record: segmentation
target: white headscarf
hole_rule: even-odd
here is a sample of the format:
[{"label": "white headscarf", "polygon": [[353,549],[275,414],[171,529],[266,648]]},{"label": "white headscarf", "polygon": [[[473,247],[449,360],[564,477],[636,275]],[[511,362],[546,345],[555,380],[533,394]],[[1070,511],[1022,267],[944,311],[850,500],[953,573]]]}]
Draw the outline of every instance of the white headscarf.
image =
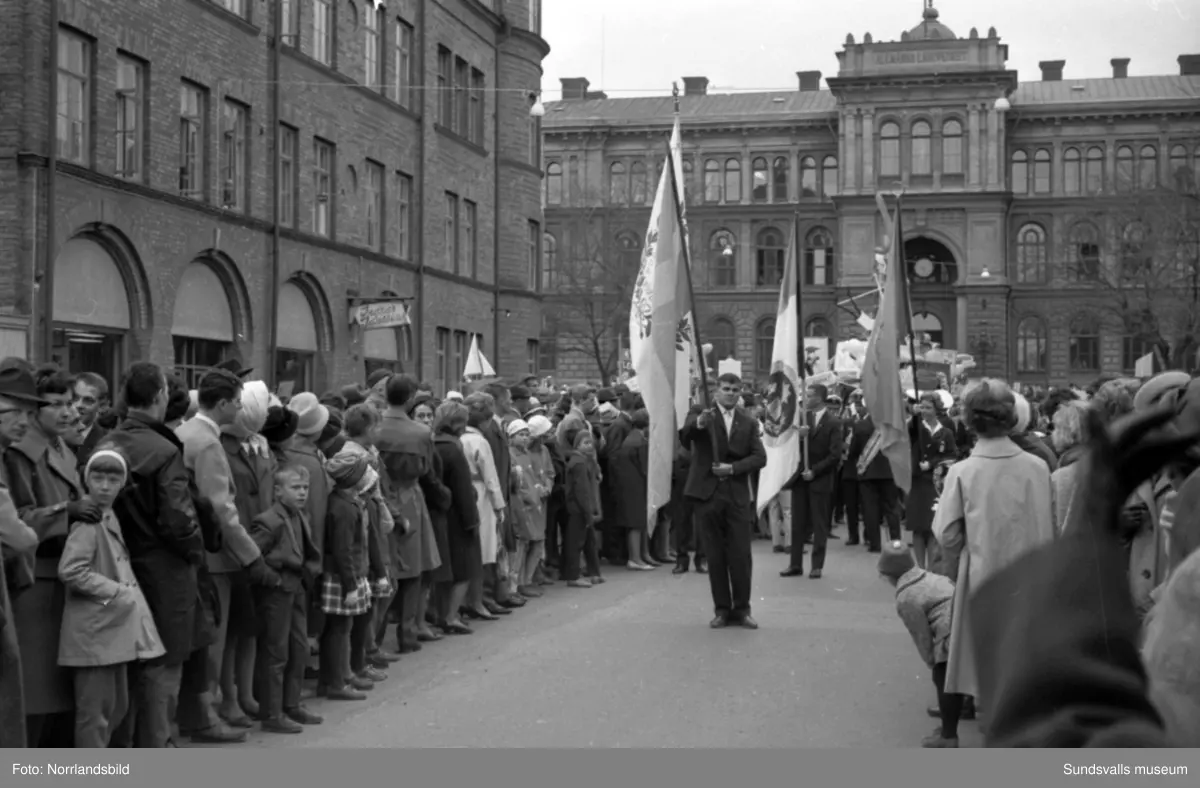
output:
[{"label": "white headscarf", "polygon": [[268,387],[263,381],[248,381],[243,384],[241,400],[242,406],[236,417],[235,423],[226,427],[226,432],[239,438],[242,442],[243,447],[248,454],[270,457],[269,443],[259,432],[266,423],[271,397]]}]

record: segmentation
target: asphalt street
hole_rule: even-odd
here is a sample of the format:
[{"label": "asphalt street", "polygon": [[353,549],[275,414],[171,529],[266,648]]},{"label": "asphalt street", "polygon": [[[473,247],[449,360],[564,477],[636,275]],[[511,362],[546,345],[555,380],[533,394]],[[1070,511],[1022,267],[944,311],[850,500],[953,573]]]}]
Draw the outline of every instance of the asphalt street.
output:
[{"label": "asphalt street", "polygon": [[[772,554],[769,542],[756,541],[753,606],[760,630],[710,630],[711,606],[707,577],[698,574],[672,575],[669,566],[645,573],[605,566],[607,583],[591,589],[546,588],[547,595],[497,622],[476,622],[474,635],[446,637],[392,666],[388,680],[359,702],[305,701],[326,721],[295,736],[253,732],[245,747],[460,747],[503,748],[544,747],[754,748],[915,747],[937,724],[925,714],[935,697],[931,679],[895,612],[891,589],[875,574],[875,555],[832,541],[823,579],[778,577],[787,556]],[[961,747],[981,745],[974,723],[961,724]]]}]

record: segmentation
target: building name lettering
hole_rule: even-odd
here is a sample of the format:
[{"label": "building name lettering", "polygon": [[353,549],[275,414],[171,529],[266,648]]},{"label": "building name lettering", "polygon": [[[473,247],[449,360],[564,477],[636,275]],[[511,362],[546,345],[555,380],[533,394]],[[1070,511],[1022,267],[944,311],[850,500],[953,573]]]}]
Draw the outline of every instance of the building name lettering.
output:
[{"label": "building name lettering", "polygon": [[875,61],[877,65],[898,65],[953,62],[967,62],[969,53],[965,50],[927,50],[914,52],[909,51],[901,52],[880,52],[875,54]]}]

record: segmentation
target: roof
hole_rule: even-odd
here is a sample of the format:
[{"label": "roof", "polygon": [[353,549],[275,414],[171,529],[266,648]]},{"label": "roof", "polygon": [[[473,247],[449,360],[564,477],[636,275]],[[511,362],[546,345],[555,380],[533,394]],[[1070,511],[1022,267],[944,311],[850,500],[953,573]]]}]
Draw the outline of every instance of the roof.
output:
[{"label": "roof", "polygon": [[953,31],[944,24],[938,21],[939,13],[935,8],[929,6],[924,9],[922,22],[908,32],[908,40],[912,41],[933,40],[953,40],[958,38]]},{"label": "roof", "polygon": [[[1014,108],[1068,106],[1074,104],[1118,104],[1125,102],[1183,101],[1200,99],[1200,74],[1137,77],[1025,82],[1020,84],[1010,100]],[[837,100],[829,90],[815,91],[781,90],[768,92],[754,92],[680,97],[680,118],[684,122],[691,118],[710,122],[818,118],[835,114]],[[669,96],[558,101],[546,103],[545,129],[583,125],[638,126],[669,122],[673,116],[673,98]]]}]

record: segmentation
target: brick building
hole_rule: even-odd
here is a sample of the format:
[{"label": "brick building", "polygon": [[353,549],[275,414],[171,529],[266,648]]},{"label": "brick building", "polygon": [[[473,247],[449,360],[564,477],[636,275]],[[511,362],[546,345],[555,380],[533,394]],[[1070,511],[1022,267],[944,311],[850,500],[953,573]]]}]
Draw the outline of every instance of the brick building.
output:
[{"label": "brick building", "polygon": [[[146,0],[26,0],[2,4],[0,23],[0,167],[7,187],[0,196],[0,352],[46,358],[47,348],[61,363],[111,376],[133,360],[146,359],[193,371],[234,355],[272,381],[319,391],[356,380],[376,365],[411,371],[445,389],[458,381],[472,334],[501,373],[524,374],[536,360],[540,320],[530,239],[541,237],[539,120],[531,115],[548,46],[540,36],[539,0]],[[368,328],[352,318],[364,304],[397,318],[408,313],[409,325]]]},{"label": "brick building", "polygon": [[[801,71],[797,91],[709,95],[705,77],[685,77],[680,105],[693,272],[702,339],[761,379],[769,371],[779,277],[797,218],[806,336],[834,341],[863,333],[855,323],[854,303],[873,313],[872,257],[881,231],[874,195],[903,183],[905,246],[916,329],[944,347],[974,353],[984,372],[1031,384],[1093,381],[1101,373],[1125,372],[1160,337],[1200,330],[1200,217],[1195,196],[1200,150],[1200,55],[1181,55],[1179,75],[1130,77],[1127,59],[1114,59],[1111,77],[1065,78],[1063,61],[1043,61],[1041,80],[1019,82],[995,29],[958,38],[929,7],[918,25],[890,43],[847,37],[837,72],[822,89],[820,71]],[[632,283],[674,111],[671,96],[614,100],[589,90],[587,79],[562,79],[563,100],[547,104],[544,145],[546,232],[540,284],[547,293],[543,365],[566,377],[595,377],[599,358],[614,359],[627,325],[627,310],[600,327],[566,305],[598,266],[607,280]],[[1128,273],[1131,259],[1154,256],[1156,277]],[[613,310],[627,308],[628,290],[612,295]],[[1166,326],[1165,312],[1191,319]],[[1136,295],[1143,285],[1153,285],[1152,298]]]}]

